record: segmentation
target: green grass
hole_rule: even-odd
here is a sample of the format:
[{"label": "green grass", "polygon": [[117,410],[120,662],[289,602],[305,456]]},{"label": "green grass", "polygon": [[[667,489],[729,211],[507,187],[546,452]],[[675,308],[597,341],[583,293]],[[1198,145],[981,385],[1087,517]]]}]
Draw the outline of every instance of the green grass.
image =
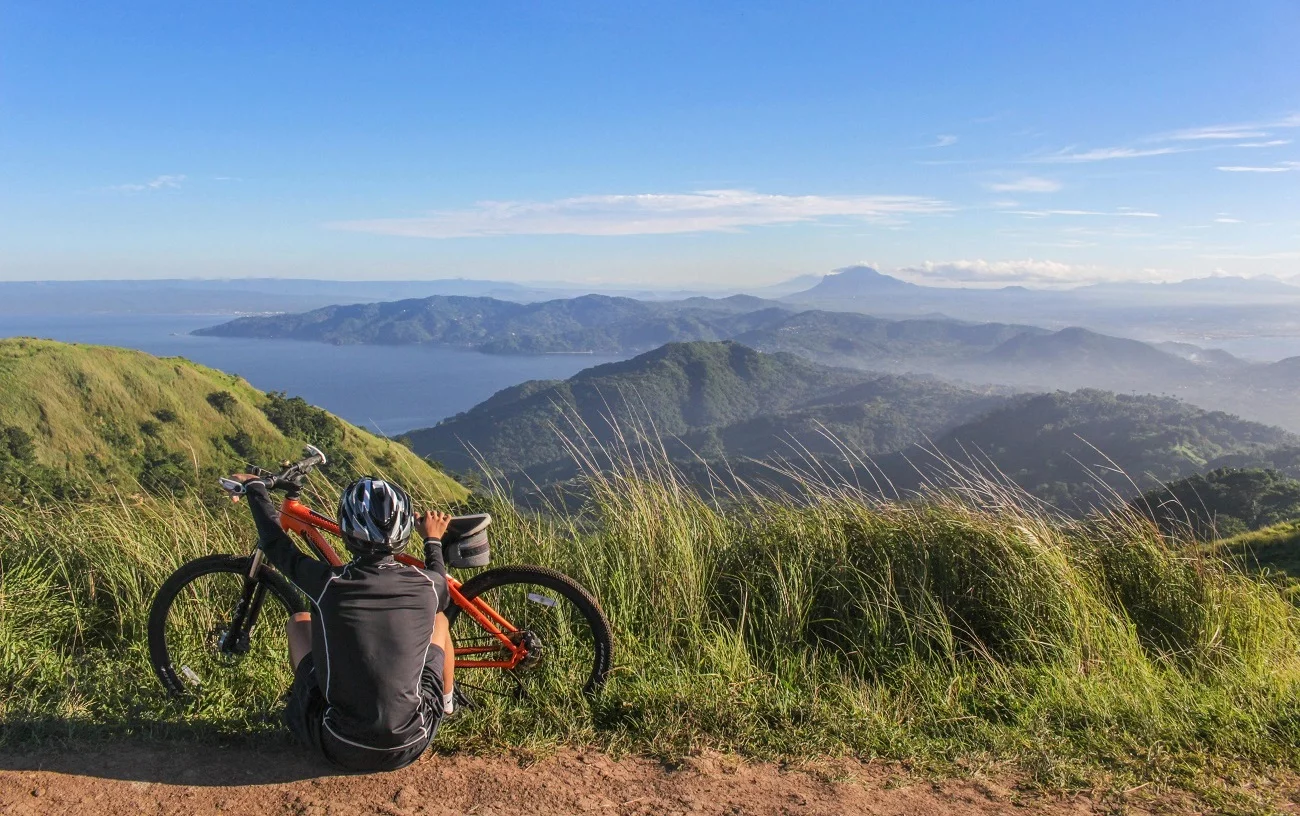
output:
[{"label": "green grass", "polygon": [[[18,432],[29,441],[34,460],[28,464],[41,472],[27,482],[69,484],[74,492],[84,491],[88,482],[133,491],[142,483],[149,493],[168,492],[168,484],[177,483],[209,493],[216,477],[250,460],[269,467],[281,458],[297,458],[304,442],[316,443],[341,464],[353,469],[383,470],[408,483],[419,483],[445,498],[462,498],[466,491],[402,445],[367,432],[303,402],[261,392],[241,378],[177,358],[160,358],[127,349],[22,338],[0,339],[0,431]],[[0,443],[0,489],[14,474],[7,472],[4,447]]]},{"label": "green grass", "polygon": [[[1272,585],[1192,547],[1164,540],[1150,524],[1124,513],[1070,522],[1049,517],[1015,494],[985,483],[907,503],[879,502],[845,487],[824,485],[801,500],[729,496],[708,502],[657,464],[594,477],[581,510],[527,516],[495,501],[494,563],[538,563],[565,571],[596,592],[616,629],[616,670],[603,696],[592,706],[575,694],[518,704],[493,702],[444,728],[438,745],[482,751],[578,744],[671,757],[705,748],[790,760],[825,754],[899,760],[935,773],[1006,764],[1053,788],[1174,784],[1213,795],[1226,780],[1300,767],[1300,612]],[[0,747],[105,733],[204,738],[213,735],[281,739],[275,702],[288,678],[284,665],[268,664],[247,703],[183,708],[166,701],[148,666],[144,641],[146,609],[158,584],[181,562],[204,553],[248,551],[253,529],[241,506],[215,510],[193,499],[138,498],[99,508],[51,504],[0,513]]]},{"label": "green grass", "polygon": [[1300,520],[1293,520],[1231,537],[1215,543],[1213,547],[1239,564],[1246,570],[1260,573],[1267,579],[1276,582],[1287,596],[1295,602],[1300,603]]}]

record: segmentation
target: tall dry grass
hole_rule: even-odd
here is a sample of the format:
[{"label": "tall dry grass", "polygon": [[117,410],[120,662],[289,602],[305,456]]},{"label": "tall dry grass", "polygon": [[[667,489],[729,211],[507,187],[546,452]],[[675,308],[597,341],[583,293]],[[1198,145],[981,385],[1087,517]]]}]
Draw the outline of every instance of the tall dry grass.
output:
[{"label": "tall dry grass", "polygon": [[[805,757],[824,753],[911,760],[932,767],[1013,762],[1052,784],[1081,784],[1103,772],[1113,780],[1193,780],[1227,768],[1296,767],[1300,754],[1300,615],[1274,588],[1186,543],[1167,540],[1150,523],[1126,509],[1075,520],[1060,518],[990,475],[963,470],[956,479],[907,500],[882,500],[876,491],[802,473],[798,492],[767,494],[742,490],[702,495],[653,453],[623,457],[615,467],[590,467],[580,487],[583,500],[546,512],[522,513],[499,496],[479,500],[493,512],[495,563],[538,563],[569,573],[598,595],[616,630],[616,672],[597,703],[572,698],[489,704],[445,728],[438,745],[486,750],[508,746],[576,743],[673,755],[708,746],[763,756]],[[101,503],[0,509],[0,713],[6,745],[64,735],[133,731],[183,736],[277,731],[275,686],[241,706],[202,710],[177,708],[165,700],[147,665],[144,618],[155,587],[181,562],[204,553],[248,551],[254,533],[242,509],[137,497]]]}]

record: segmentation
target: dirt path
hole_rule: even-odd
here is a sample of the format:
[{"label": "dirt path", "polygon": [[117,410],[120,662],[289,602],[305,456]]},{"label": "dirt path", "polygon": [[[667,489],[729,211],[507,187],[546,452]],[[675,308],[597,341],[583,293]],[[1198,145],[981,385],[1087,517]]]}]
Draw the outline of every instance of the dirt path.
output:
[{"label": "dirt path", "polygon": [[933,784],[868,765],[842,763],[816,772],[786,771],[772,764],[746,763],[726,756],[703,756],[675,770],[646,759],[612,760],[603,754],[566,751],[531,764],[507,757],[431,756],[400,772],[385,775],[331,776],[295,750],[273,749],[253,753],[226,748],[173,745],[154,747],[127,744],[83,752],[0,756],[0,814],[255,814],[259,816],[460,815],[489,816],[596,813],[614,816],[683,814],[774,815],[906,814],[911,815],[1033,813],[1072,814],[1124,812],[1191,812],[1179,797],[1123,802],[1117,799],[1047,798],[1017,792],[1009,781],[962,780]]}]

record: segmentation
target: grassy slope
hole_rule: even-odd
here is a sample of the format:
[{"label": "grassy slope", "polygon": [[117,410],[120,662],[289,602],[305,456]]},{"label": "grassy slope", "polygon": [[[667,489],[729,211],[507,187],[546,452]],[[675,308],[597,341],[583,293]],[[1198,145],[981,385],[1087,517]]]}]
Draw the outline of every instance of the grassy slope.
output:
[{"label": "grassy slope", "polygon": [[1248,569],[1258,569],[1275,574],[1287,588],[1288,595],[1294,600],[1300,601],[1300,518],[1228,538],[1216,543],[1214,548],[1236,558]]},{"label": "grassy slope", "polygon": [[[121,488],[131,482],[147,445],[182,454],[199,473],[243,460],[227,440],[242,432],[249,438],[243,445],[266,459],[257,463],[272,466],[277,459],[297,456],[304,442],[320,443],[315,439],[290,438],[280,431],[262,410],[269,398],[242,379],[180,358],[161,359],[141,352],[115,348],[19,338],[0,341],[0,424],[19,427],[34,439],[37,462],[63,473],[95,475]],[[385,471],[432,497],[460,498],[465,490],[400,445],[335,419],[339,446],[357,466]],[[221,409],[209,401],[209,394],[225,392],[233,398]]]},{"label": "grassy slope", "polygon": [[[567,572],[597,593],[616,630],[616,672],[602,697],[591,706],[576,691],[517,702],[489,697],[482,709],[452,720],[439,736],[441,747],[495,750],[571,743],[678,756],[707,746],[778,758],[844,754],[902,760],[942,773],[1009,763],[1048,787],[1124,789],[1151,782],[1193,787],[1224,811],[1218,780],[1300,767],[1300,613],[1273,588],[1196,551],[1170,546],[1151,527],[1130,516],[1061,523],[1025,511],[1008,492],[972,490],[964,503],[936,499],[908,504],[878,502],[841,485],[811,490],[809,504],[736,499],[715,507],[676,484],[668,470],[599,478],[581,515],[528,516],[494,505],[494,554],[498,563],[539,563]],[[0,564],[0,745],[99,733],[195,737],[279,733],[276,699],[290,678],[276,647],[260,683],[238,702],[217,699],[189,709],[168,705],[148,668],[143,640],[145,611],[157,586],[176,564],[205,552],[246,549],[251,525],[239,509],[205,510],[149,498],[68,526],[69,508],[54,504],[23,511],[0,507]]]}]

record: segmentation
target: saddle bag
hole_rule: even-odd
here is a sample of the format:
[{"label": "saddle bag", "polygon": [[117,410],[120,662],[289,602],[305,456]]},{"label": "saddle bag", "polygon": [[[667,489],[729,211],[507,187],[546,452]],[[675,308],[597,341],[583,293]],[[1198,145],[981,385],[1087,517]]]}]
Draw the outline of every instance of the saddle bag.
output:
[{"label": "saddle bag", "polygon": [[443,538],[443,554],[446,567],[462,569],[487,566],[490,562],[490,547],[486,530],[492,520],[488,513],[453,517]]}]

